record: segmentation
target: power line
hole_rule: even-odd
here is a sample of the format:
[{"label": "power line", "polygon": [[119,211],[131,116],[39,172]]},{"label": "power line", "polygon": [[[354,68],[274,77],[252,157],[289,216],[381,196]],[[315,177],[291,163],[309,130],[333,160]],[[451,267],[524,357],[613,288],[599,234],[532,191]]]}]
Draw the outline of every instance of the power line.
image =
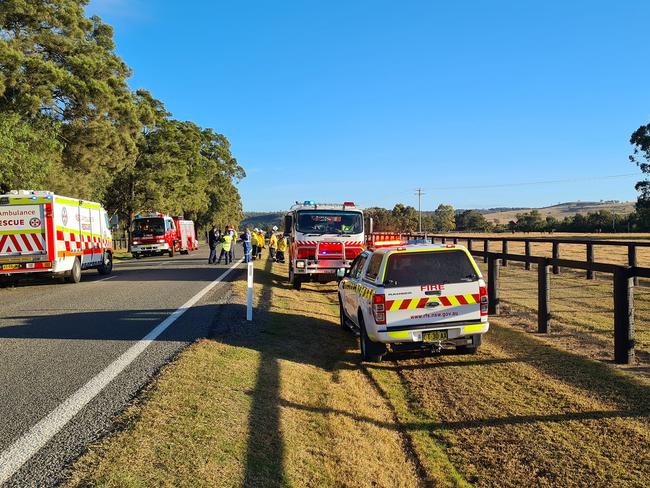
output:
[{"label": "power line", "polygon": [[636,177],[643,176],[637,173],[632,173],[628,174],[614,175],[592,177],[576,178],[555,180],[551,180],[531,182],[524,182],[490,185],[461,186],[432,188],[432,190],[450,190],[473,189],[498,188],[541,185],[549,184],[564,183],[587,181],[602,180],[636,176]]}]

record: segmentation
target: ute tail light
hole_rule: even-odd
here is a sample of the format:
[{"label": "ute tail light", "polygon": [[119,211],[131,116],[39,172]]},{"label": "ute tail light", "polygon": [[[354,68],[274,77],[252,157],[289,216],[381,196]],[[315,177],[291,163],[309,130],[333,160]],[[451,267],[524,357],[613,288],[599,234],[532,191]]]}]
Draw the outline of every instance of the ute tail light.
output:
[{"label": "ute tail light", "polygon": [[483,282],[481,282],[479,287],[480,291],[479,293],[480,297],[480,313],[481,317],[488,316],[488,292],[486,284]]},{"label": "ute tail light", "polygon": [[374,294],[372,300],[372,313],[376,324],[381,325],[386,324],[385,294]]}]

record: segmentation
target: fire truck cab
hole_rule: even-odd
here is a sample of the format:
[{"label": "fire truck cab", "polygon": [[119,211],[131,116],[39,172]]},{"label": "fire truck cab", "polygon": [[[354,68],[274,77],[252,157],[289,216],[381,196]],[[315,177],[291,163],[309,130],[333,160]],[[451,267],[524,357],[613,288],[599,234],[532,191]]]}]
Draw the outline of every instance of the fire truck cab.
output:
[{"label": "fire truck cab", "polygon": [[312,201],[306,201],[302,203],[296,202],[285,216],[285,234],[289,239],[289,281],[295,289],[300,289],[303,282],[316,281],[323,283],[337,279],[337,269],[349,268],[352,262],[364,249],[364,223],[363,212],[353,202],[335,203],[316,203]]},{"label": "fire truck cab", "polygon": [[131,227],[131,237],[130,248],[131,252],[136,259],[146,256],[167,254],[172,258],[176,251],[186,255],[191,251],[198,249],[195,231],[194,222],[190,220],[184,220],[179,217],[173,217],[157,212],[139,216],[133,220]]}]

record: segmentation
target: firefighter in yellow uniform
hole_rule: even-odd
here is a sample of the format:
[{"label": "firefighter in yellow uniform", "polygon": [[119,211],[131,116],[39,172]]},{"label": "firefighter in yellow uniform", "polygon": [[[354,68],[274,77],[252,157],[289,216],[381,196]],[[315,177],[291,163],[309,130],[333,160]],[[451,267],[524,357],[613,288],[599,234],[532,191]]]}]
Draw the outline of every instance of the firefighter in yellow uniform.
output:
[{"label": "firefighter in yellow uniform", "polygon": [[278,236],[278,245],[277,249],[276,258],[277,262],[284,263],[285,261],[285,253],[287,249],[288,246],[286,237],[282,236]]},{"label": "firefighter in yellow uniform", "polygon": [[270,257],[274,263],[276,260],[276,253],[278,245],[278,238],[276,234],[272,233],[270,238],[269,241],[269,253]]},{"label": "firefighter in yellow uniform", "polygon": [[256,237],[257,241],[257,259],[261,259],[262,255],[262,250],[264,249],[265,245],[265,238],[264,231],[260,229],[258,229],[258,231],[255,237]]}]

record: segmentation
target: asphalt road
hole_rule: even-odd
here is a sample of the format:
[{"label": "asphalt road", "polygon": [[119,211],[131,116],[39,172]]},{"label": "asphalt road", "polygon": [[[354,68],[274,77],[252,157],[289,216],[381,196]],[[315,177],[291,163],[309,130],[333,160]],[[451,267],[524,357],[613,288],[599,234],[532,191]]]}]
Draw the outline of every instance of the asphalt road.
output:
[{"label": "asphalt road", "polygon": [[[187,256],[155,257],[117,263],[109,280],[92,270],[84,271],[80,284],[61,284],[46,280],[0,289],[0,452],[4,452],[42,419],[145,336],[153,329],[225,271],[228,267],[207,264],[207,248]],[[78,413],[3,486],[20,487],[52,486],[61,481],[66,466],[80,455],[85,446],[110,430],[113,416],[121,411],[154,374],[180,350],[198,338],[207,335],[220,303],[227,299],[228,283],[242,273],[234,269],[224,280],[204,296],[173,323]]]}]

